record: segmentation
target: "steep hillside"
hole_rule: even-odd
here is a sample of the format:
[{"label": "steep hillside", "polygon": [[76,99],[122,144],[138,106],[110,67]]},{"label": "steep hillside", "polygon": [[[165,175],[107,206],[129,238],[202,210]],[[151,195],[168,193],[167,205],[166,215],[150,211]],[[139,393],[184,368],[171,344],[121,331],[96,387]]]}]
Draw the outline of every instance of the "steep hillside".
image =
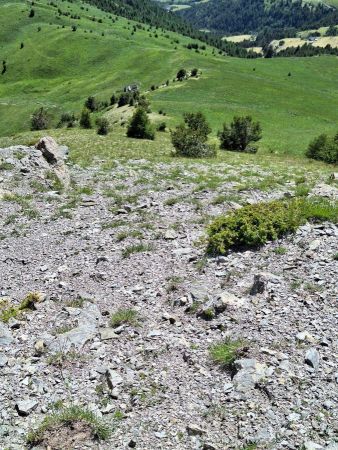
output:
[{"label": "steep hillside", "polygon": [[[183,112],[193,110],[203,110],[212,126],[214,136],[224,120],[228,120],[235,114],[251,114],[262,122],[263,130],[262,151],[295,154],[302,154],[311,138],[323,132],[335,132],[337,123],[338,81],[338,59],[333,57],[324,57],[309,59],[261,60],[250,60],[231,58],[213,54],[213,49],[207,46],[198,52],[185,48],[192,40],[179,34],[157,30],[120,18],[112,20],[110,15],[86,4],[78,2],[60,2],[60,8],[70,16],[59,15],[56,8],[44,0],[34,5],[35,14],[33,18],[28,17],[30,9],[24,2],[10,1],[1,6],[0,25],[0,58],[6,61],[6,72],[0,76],[0,135],[7,135],[29,129],[31,112],[42,105],[48,109],[56,124],[62,112],[69,111],[79,114],[86,98],[93,94],[100,100],[109,100],[112,93],[135,81],[143,92],[149,90],[151,85],[159,86],[169,78],[169,87],[160,88],[148,94],[155,112],[161,109],[167,113],[166,122],[171,126],[177,124]],[[171,81],[180,67],[190,68],[197,67],[202,72],[199,78],[177,83]],[[70,15],[82,17],[73,20]]]},{"label": "steep hillside", "polygon": [[204,28],[224,34],[229,33],[237,34],[255,32],[259,31],[266,27],[278,29],[283,28],[291,28],[302,29],[338,23],[338,12],[335,8],[322,3],[312,4],[291,0],[268,2],[261,0],[211,0],[207,2],[200,2],[187,9],[180,10],[179,14],[195,26],[199,28]]}]

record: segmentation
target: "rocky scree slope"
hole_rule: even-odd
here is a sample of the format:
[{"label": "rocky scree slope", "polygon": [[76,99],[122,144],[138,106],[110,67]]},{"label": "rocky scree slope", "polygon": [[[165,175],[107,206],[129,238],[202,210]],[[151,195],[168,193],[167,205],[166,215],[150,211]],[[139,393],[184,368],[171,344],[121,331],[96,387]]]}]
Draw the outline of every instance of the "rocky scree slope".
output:
[{"label": "rocky scree slope", "polygon": [[[107,441],[97,442],[81,429],[64,430],[44,435],[40,448],[62,449],[68,446],[84,449],[240,449],[254,443],[258,449],[337,449],[337,274],[337,227],[331,223],[305,225],[294,235],[267,245],[256,251],[235,252],[223,257],[205,258],[203,245],[195,245],[204,233],[205,214],[216,215],[245,203],[283,196],[289,187],[281,186],[269,192],[241,191],[236,199],[217,204],[212,190],[195,191],[194,171],[204,169],[197,163],[182,169],[178,163],[155,163],[150,168],[147,160],[116,162],[113,171],[67,166],[63,160],[67,150],[46,137],[36,148],[19,146],[1,150],[2,166],[0,177],[1,238],[0,243],[0,312],[10,305],[17,306],[28,293],[36,292],[39,299],[32,309],[0,322],[0,438],[1,448],[23,449],[29,429],[36,429],[44,418],[63,405],[85,405],[109,424],[113,432]],[[214,364],[209,357],[209,347],[227,338],[244,340],[245,345],[230,372]],[[121,308],[134,310],[138,320],[112,326],[110,317]],[[313,191],[336,197],[336,187],[322,184]],[[233,175],[241,169],[220,163],[217,171]],[[222,191],[234,196],[235,181],[224,181]],[[165,176],[181,170],[181,176],[174,179]],[[256,165],[255,172],[263,175],[265,170]]]}]

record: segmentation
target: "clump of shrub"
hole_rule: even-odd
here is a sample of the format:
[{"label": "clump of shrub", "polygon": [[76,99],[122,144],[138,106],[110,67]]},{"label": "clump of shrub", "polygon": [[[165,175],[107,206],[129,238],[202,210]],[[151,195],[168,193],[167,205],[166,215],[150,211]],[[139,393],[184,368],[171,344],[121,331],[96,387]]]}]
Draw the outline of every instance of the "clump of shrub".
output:
[{"label": "clump of shrub", "polygon": [[316,138],[310,143],[305,155],[309,158],[335,164],[338,163],[338,132],[335,136],[331,137],[326,135],[327,134],[322,134]]},{"label": "clump of shrub", "polygon": [[164,132],[166,129],[166,123],[164,122],[160,122],[157,126],[157,131]]},{"label": "clump of shrub", "polygon": [[81,113],[80,120],[80,124],[81,128],[87,129],[91,129],[92,128],[92,124],[90,115],[90,111],[86,108],[84,108]]},{"label": "clump of shrub", "polygon": [[262,132],[260,122],[254,122],[251,116],[239,117],[235,116],[229,127],[225,122],[223,125],[223,130],[218,132],[218,136],[220,140],[220,148],[226,150],[253,153],[257,153],[257,147],[251,143],[259,141],[262,137]]},{"label": "clump of shrub", "polygon": [[109,131],[109,121],[105,118],[100,118],[96,120],[97,130],[97,134],[102,135],[107,135]]},{"label": "clump of shrub", "polygon": [[66,113],[62,113],[62,114],[59,121],[57,125],[57,128],[61,128],[65,126],[68,128],[72,128],[75,126],[76,120],[74,113],[64,112]]},{"label": "clump of shrub", "polygon": [[305,223],[309,220],[320,221],[328,220],[336,223],[338,220],[338,204],[332,205],[329,200],[317,198],[306,198],[302,197],[289,200],[277,200],[269,202],[263,202],[253,205],[249,205],[237,210],[226,216],[222,216],[218,218],[210,224],[207,230],[208,236],[208,252],[214,254],[225,254],[231,249],[238,249],[261,246],[267,242],[275,240],[289,233],[295,232],[297,228]]},{"label": "clump of shrub", "polygon": [[137,108],[130,121],[127,131],[127,136],[139,139],[147,139],[154,140],[155,136],[154,128],[151,124],[146,112],[143,108]]},{"label": "clump of shrub", "polygon": [[186,69],[183,68],[181,69],[177,72],[176,78],[180,81],[184,80],[187,77],[187,73]]},{"label": "clump of shrub", "polygon": [[196,113],[188,113],[184,114],[184,123],[177,126],[175,130],[171,132],[171,137],[172,143],[175,149],[174,156],[180,156],[202,158],[216,156],[216,147],[207,143],[208,136],[211,131],[211,129],[205,117],[200,111]]},{"label": "clump of shrub", "polygon": [[46,110],[42,107],[37,110],[33,112],[31,119],[31,130],[34,131],[43,130],[48,128],[50,123],[50,117]]}]

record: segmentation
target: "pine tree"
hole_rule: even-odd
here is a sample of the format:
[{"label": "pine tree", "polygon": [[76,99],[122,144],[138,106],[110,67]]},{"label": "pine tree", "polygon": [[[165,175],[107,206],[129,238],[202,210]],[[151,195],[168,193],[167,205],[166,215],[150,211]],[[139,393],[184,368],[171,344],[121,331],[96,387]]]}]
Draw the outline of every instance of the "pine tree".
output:
[{"label": "pine tree", "polygon": [[140,139],[148,139],[152,140],[155,138],[155,134],[148,117],[146,111],[142,108],[137,108],[129,124],[127,132],[127,136]]},{"label": "pine tree", "polygon": [[90,111],[86,108],[85,107],[82,111],[80,119],[80,126],[85,129],[91,129],[92,127],[91,119],[90,115]]}]

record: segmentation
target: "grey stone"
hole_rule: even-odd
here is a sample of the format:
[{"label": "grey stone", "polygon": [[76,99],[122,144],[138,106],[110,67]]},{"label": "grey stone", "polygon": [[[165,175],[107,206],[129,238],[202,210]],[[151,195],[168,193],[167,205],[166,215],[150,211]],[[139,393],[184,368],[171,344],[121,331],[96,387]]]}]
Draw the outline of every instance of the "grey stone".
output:
[{"label": "grey stone", "polygon": [[296,336],[296,339],[301,342],[315,342],[315,340],[313,336],[310,333],[306,331],[301,331],[303,332],[299,332]]},{"label": "grey stone", "polygon": [[110,328],[101,328],[100,330],[100,334],[101,340],[107,340],[114,339],[118,337],[118,334],[115,333],[114,329]]},{"label": "grey stone", "polygon": [[89,302],[82,308],[65,308],[70,317],[77,317],[78,327],[60,335],[48,344],[49,349],[52,351],[69,351],[71,348],[80,349],[97,335],[98,331],[98,320],[101,315],[98,306]]},{"label": "grey stone", "polygon": [[226,383],[223,385],[223,389],[225,393],[227,393],[233,390],[233,386],[234,387],[232,383]]},{"label": "grey stone", "polygon": [[177,234],[173,229],[170,229],[166,231],[164,237],[167,240],[174,240],[176,239],[178,235]]},{"label": "grey stone", "polygon": [[0,345],[4,346],[9,345],[13,342],[13,338],[10,331],[6,325],[0,321]]},{"label": "grey stone", "polygon": [[105,374],[106,376],[108,386],[111,390],[122,384],[123,384],[123,379],[117,371],[111,369],[107,369]]},{"label": "grey stone", "polygon": [[304,444],[304,450],[320,450],[324,448],[324,447],[319,444],[316,443],[312,441],[306,441]]},{"label": "grey stone", "polygon": [[20,401],[16,403],[15,407],[17,411],[20,416],[27,416],[37,407],[38,403],[38,402],[34,400],[29,399],[27,400]]},{"label": "grey stone", "polygon": [[156,437],[160,439],[165,438],[167,435],[165,431],[160,431],[162,432],[156,432],[154,433],[155,437]]},{"label": "grey stone", "polygon": [[250,291],[250,295],[254,295],[261,294],[272,284],[277,284],[281,283],[281,278],[273,274],[266,272],[260,272],[262,273],[255,274],[254,277],[254,281]]},{"label": "grey stone", "polygon": [[186,428],[189,436],[201,436],[207,432],[201,428],[196,424],[188,424]]},{"label": "grey stone", "polygon": [[311,367],[316,370],[318,370],[319,366],[319,360],[320,358],[319,353],[315,348],[311,348],[306,352],[305,357],[305,363]]},{"label": "grey stone", "polygon": [[0,354],[0,367],[4,367],[7,364],[8,360],[8,359],[5,354],[1,353]]},{"label": "grey stone", "polygon": [[267,373],[267,369],[266,365],[258,362],[254,359],[242,359],[240,360],[236,360],[234,364],[236,369],[238,370],[233,379],[234,386],[237,391],[244,393],[249,391],[255,388],[256,383],[257,383],[266,377]]}]

